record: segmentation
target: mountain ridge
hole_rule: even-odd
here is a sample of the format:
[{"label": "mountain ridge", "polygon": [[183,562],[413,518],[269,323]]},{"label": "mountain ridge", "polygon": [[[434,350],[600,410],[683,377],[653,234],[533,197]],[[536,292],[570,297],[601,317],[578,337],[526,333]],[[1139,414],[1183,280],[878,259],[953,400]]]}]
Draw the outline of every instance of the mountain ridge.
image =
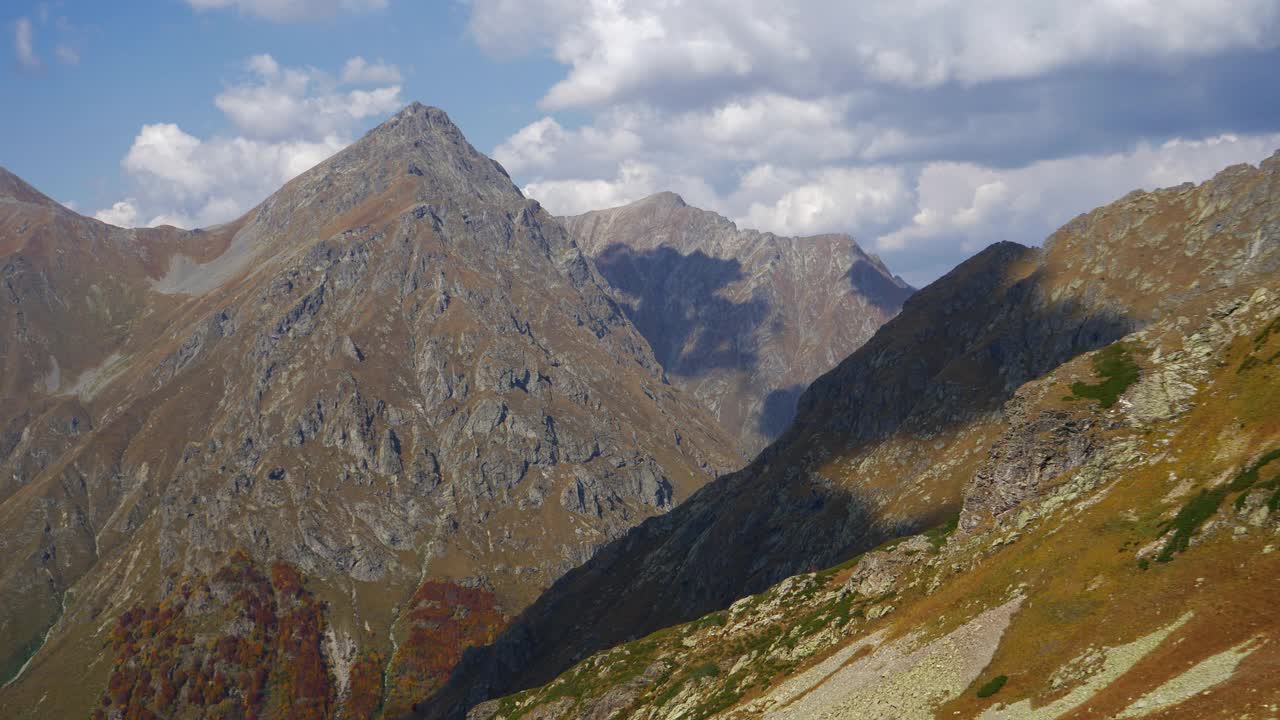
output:
[{"label": "mountain ridge", "polygon": [[592,257],[632,320],[648,340],[671,379],[703,402],[738,440],[744,455],[751,456],[787,427],[799,390],[864,342],[882,322],[893,316],[912,290],[890,273],[879,258],[864,251],[851,236],[836,233],[796,239],[740,228],[722,215],[687,205],[679,195],[662,192],[627,205],[563,219],[579,246]]}]

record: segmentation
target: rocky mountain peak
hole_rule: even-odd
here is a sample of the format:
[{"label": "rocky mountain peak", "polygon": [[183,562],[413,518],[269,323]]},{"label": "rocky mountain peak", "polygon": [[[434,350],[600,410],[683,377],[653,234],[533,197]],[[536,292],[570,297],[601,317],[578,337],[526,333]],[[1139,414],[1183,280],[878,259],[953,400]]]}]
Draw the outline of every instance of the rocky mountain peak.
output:
[{"label": "rocky mountain peak", "polygon": [[[414,102],[371,130],[349,149],[360,151],[353,154],[372,160],[369,146],[374,146],[388,152],[394,151],[428,161],[453,163],[463,161],[473,161],[482,156],[467,141],[461,131],[443,110]],[[496,165],[492,160],[481,164],[480,170],[484,172]]]},{"label": "rocky mountain peak", "polygon": [[673,209],[688,207],[686,202],[679,194],[669,191],[662,191],[637,201],[636,205],[648,206],[656,208]]},{"label": "rocky mountain peak", "polygon": [[474,149],[444,111],[415,102],[367,133],[363,138],[296,178],[260,206],[257,220],[280,230],[285,216],[293,227],[306,228],[341,217],[370,201],[379,201],[380,211],[426,202],[485,203],[509,206],[526,201],[500,164]]}]

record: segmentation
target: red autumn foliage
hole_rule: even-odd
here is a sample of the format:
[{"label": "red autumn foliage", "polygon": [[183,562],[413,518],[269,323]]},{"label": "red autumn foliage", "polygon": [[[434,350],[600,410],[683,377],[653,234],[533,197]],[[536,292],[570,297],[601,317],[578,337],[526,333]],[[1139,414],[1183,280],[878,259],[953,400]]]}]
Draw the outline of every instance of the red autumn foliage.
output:
[{"label": "red autumn foliage", "polygon": [[443,580],[428,580],[421,585],[414,595],[404,619],[408,629],[408,638],[399,648],[390,667],[389,689],[385,717],[397,716],[407,713],[414,703],[426,698],[442,685],[467,648],[491,643],[507,624],[507,618],[498,610],[495,597],[488,590],[466,587]]},{"label": "red autumn foliage", "polygon": [[[309,594],[302,575],[288,563],[274,563],[268,579],[243,551],[238,551],[209,579],[183,579],[175,592],[157,605],[130,608],[119,616],[109,638],[116,652],[116,668],[103,695],[101,716],[133,720],[175,716],[209,718],[327,718],[333,715],[333,688],[320,646],[325,626],[324,607]],[[237,628],[220,636],[207,636],[208,627]]]},{"label": "red autumn foliage", "polygon": [[[301,720],[329,716],[332,708],[332,687],[321,649],[323,633],[323,616],[319,605],[308,595],[302,595],[300,579],[290,567],[290,572],[282,573],[284,582],[275,585],[277,591],[288,597],[300,600],[293,608],[280,616],[277,637],[276,656],[281,662],[276,673],[277,683],[288,708],[280,717]],[[273,581],[277,568],[273,567]]]},{"label": "red autumn foliage", "polygon": [[382,705],[383,691],[383,668],[385,660],[381,653],[370,651],[360,656],[352,666],[349,677],[349,684],[346,702],[338,716],[344,720],[371,720]]}]

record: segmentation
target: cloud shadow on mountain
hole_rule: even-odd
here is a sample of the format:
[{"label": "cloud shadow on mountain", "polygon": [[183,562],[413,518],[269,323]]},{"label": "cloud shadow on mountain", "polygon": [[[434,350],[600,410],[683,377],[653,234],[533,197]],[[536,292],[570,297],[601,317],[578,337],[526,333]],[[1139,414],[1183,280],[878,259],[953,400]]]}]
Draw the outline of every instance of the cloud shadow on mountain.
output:
[{"label": "cloud shadow on mountain", "polygon": [[670,375],[693,378],[717,369],[740,369],[751,373],[759,362],[759,350],[753,342],[754,332],[767,318],[770,308],[768,302],[755,298],[740,304],[724,297],[720,291],[745,277],[738,260],[713,258],[699,251],[683,254],[667,246],[640,252],[622,244],[613,244],[594,257],[597,267],[609,284],[625,296],[621,304],[629,318],[650,344],[657,359]]},{"label": "cloud shadow on mountain", "polygon": [[803,384],[794,384],[787,387],[773,390],[765,398],[757,426],[758,432],[767,438],[774,439],[781,435],[791,423],[794,418],[797,401],[807,386]]},{"label": "cloud shadow on mountain", "polygon": [[914,292],[912,288],[899,285],[889,278],[880,270],[864,259],[860,259],[852,265],[846,276],[854,290],[859,293],[880,310],[887,313],[896,313],[902,305]]}]

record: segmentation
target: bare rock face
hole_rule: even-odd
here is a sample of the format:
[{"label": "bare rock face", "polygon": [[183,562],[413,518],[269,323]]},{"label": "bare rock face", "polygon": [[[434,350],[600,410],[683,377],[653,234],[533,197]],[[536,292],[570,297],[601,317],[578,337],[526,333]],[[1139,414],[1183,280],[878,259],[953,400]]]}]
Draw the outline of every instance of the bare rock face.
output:
[{"label": "bare rock face", "polygon": [[1017,395],[1005,405],[1004,414],[1007,429],[991,448],[988,460],[976,474],[966,491],[960,526],[970,531],[986,518],[998,516],[1032,498],[1040,496],[1043,487],[1062,474],[1083,464],[1101,444],[1097,422],[1086,413],[1075,414],[1060,410],[1046,410],[1036,413],[1035,418],[1028,418],[1025,399]]},{"label": "bare rock face", "polygon": [[915,536],[888,549],[866,553],[858,562],[853,572],[845,583],[844,592],[855,593],[868,598],[878,598],[894,591],[901,591],[897,586],[900,577],[909,567],[921,563],[934,548],[924,536]]},{"label": "bare rock face", "polygon": [[650,344],[672,382],[686,389],[710,409],[750,457],[783,432],[793,417],[796,399],[806,386],[864,343],[880,325],[896,314],[913,289],[891,274],[878,257],[866,253],[847,235],[789,238],[740,228],[716,213],[688,206],[674,193],[661,193],[632,204],[562,219],[572,236],[596,264],[621,301],[624,310]]},{"label": "bare rock face", "polygon": [[[44,644],[11,692],[48,683],[101,613],[117,613],[157,592],[164,576],[210,572],[238,547],[259,563],[289,562],[328,599],[335,646],[391,650],[399,608],[427,578],[441,578],[484,588],[512,615],[557,577],[643,518],[666,511],[706,482],[739,464],[733,445],[703,408],[663,381],[663,369],[597,273],[556,220],[517,190],[499,165],[474,150],[442,111],[415,104],[228,225],[201,231],[123,230],[75,215],[6,173],[0,180],[0,265],[3,269],[0,434],[0,677],[9,678]],[[69,716],[88,714],[74,693],[58,701]]]}]

